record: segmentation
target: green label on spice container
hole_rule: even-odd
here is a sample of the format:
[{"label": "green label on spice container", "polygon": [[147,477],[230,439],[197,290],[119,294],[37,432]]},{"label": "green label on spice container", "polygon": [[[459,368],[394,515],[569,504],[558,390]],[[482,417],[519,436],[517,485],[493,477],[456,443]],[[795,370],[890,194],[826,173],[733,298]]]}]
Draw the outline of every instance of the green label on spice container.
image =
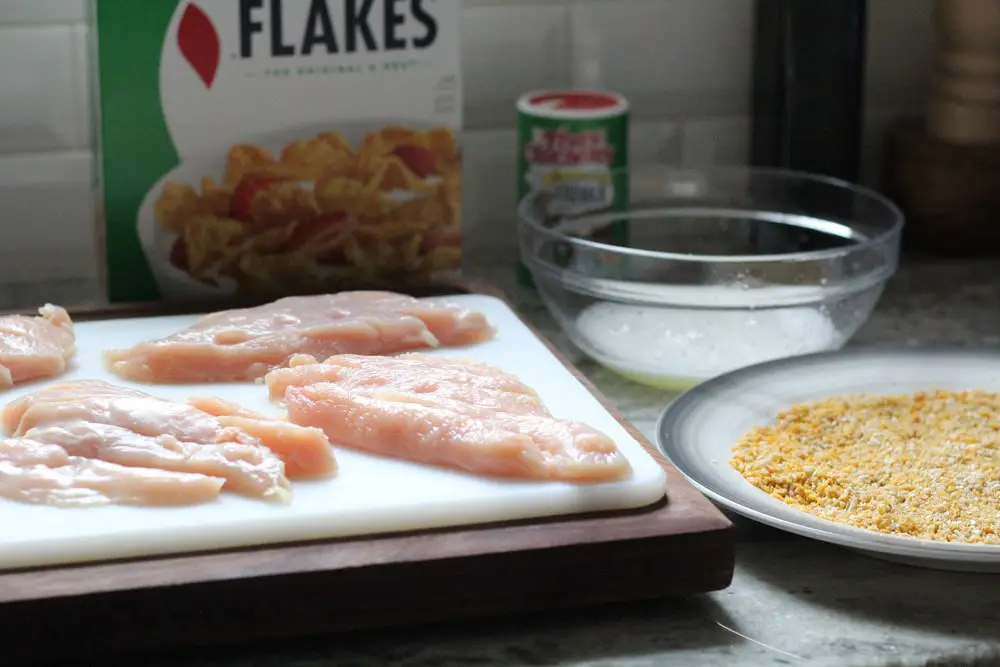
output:
[{"label": "green label on spice container", "polygon": [[[626,99],[614,93],[578,91],[552,91],[527,94],[518,101],[518,202],[530,193],[545,192],[553,195],[545,213],[556,219],[564,215],[578,215],[593,212],[625,212],[628,207],[628,152],[629,108]],[[593,240],[614,243],[624,243],[627,235],[627,223],[623,220],[603,228],[589,237]],[[519,268],[522,283],[532,285],[530,275],[522,263]]]}]

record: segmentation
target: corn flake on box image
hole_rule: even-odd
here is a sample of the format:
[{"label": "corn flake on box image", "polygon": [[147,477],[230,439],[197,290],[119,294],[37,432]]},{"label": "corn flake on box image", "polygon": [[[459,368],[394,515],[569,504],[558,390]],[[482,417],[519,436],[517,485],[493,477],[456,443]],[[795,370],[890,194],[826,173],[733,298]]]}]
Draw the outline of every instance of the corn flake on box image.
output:
[{"label": "corn flake on box image", "polygon": [[433,278],[457,272],[461,258],[461,86],[458,0],[94,0],[97,93],[101,148],[98,167],[106,278],[110,301],[233,297],[263,298]]}]

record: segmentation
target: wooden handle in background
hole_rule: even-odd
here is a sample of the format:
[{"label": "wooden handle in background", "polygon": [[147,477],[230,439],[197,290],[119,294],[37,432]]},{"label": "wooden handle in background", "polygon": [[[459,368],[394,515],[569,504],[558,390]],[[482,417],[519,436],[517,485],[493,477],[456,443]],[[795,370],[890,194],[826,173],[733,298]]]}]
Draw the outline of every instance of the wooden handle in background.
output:
[{"label": "wooden handle in background", "polygon": [[1000,0],[935,0],[935,22],[938,42],[932,75],[932,86],[927,112],[927,129],[929,134],[945,142],[980,145],[1000,143]]}]

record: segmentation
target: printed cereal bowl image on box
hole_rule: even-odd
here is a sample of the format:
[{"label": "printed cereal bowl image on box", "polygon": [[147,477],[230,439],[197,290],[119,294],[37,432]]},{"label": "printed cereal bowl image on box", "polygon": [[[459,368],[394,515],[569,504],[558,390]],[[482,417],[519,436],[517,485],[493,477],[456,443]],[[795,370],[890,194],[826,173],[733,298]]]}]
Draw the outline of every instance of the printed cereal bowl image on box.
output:
[{"label": "printed cereal bowl image on box", "polygon": [[461,107],[457,0],[418,0],[359,3],[329,0],[96,0],[100,133],[100,191],[104,212],[105,269],[110,301],[238,296],[261,298],[439,278],[455,273],[461,266]]},{"label": "printed cereal bowl image on box", "polygon": [[182,297],[195,293],[260,295],[293,291],[316,291],[355,283],[374,284],[401,274],[427,276],[459,269],[461,257],[460,196],[461,160],[455,132],[444,126],[423,128],[377,122],[339,123],[336,131],[316,130],[304,140],[302,129],[259,137],[255,141],[232,146],[224,155],[193,156],[168,174],[147,193],[136,221],[144,255],[163,295]]}]

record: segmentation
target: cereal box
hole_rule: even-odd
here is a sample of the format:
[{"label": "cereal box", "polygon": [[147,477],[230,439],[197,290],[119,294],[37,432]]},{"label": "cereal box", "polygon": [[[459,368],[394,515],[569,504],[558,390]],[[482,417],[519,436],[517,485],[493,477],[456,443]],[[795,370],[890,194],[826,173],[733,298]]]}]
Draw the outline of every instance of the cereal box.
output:
[{"label": "cereal box", "polygon": [[94,0],[95,54],[100,142],[98,166],[106,277],[110,301],[243,297],[264,298],[436,278],[459,270],[461,255],[461,88],[459,54],[459,0]]}]

